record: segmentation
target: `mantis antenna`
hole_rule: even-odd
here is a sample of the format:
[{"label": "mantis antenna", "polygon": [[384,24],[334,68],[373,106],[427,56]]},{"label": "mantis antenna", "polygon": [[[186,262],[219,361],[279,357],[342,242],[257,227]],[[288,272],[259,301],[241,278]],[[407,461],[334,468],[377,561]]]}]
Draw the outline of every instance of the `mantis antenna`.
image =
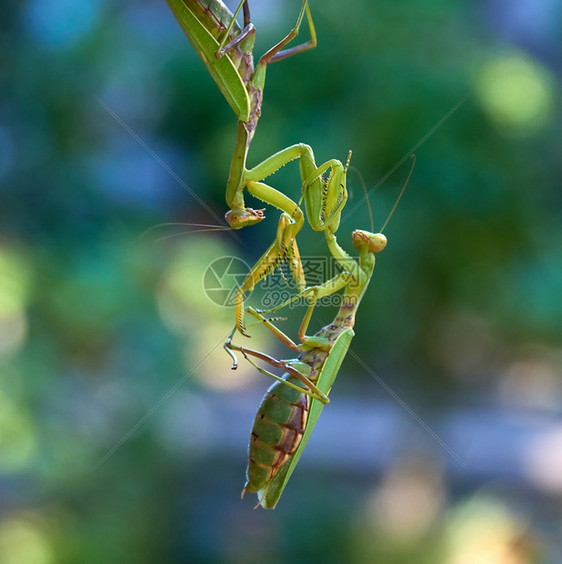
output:
[{"label": "mantis antenna", "polygon": [[179,233],[175,233],[170,235],[166,235],[155,239],[155,242],[159,242],[165,240],[187,235],[191,235],[196,233],[226,231],[231,229],[226,226],[194,223],[176,222],[168,222],[155,225],[145,230],[140,236],[141,238],[146,236],[149,233],[157,229],[165,227],[175,227],[180,226],[184,227],[197,228],[190,231],[183,231]]},{"label": "mantis antenna", "polygon": [[408,184],[414,169],[416,162],[416,155],[412,153],[412,158],[413,160],[411,168],[408,176],[396,200],[394,205],[380,231],[381,234],[387,225],[395,210]]},{"label": "mantis antenna", "polygon": [[357,167],[350,167],[350,170],[352,170],[356,173],[360,180],[363,190],[369,213],[370,220],[371,226],[371,232],[374,232],[374,227],[373,216],[367,189],[366,186],[363,175]]}]

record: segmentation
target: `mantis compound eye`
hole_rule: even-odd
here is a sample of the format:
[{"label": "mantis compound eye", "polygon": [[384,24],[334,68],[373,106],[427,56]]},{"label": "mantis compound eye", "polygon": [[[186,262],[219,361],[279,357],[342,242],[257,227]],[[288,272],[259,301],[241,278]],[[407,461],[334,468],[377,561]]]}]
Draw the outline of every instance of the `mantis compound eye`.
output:
[{"label": "mantis compound eye", "polygon": [[367,251],[371,253],[376,253],[382,251],[385,247],[387,243],[387,239],[385,235],[381,233],[374,234],[363,230],[355,230],[352,235],[353,237],[353,245],[360,251]]}]

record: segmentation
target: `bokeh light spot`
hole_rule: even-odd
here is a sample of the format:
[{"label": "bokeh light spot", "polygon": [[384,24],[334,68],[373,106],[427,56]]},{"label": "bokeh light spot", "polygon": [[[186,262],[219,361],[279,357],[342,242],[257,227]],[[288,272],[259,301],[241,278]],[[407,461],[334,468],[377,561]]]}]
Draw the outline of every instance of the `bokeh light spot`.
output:
[{"label": "bokeh light spot", "polygon": [[513,52],[500,55],[482,65],[477,73],[475,83],[476,91],[485,110],[498,125],[508,129],[512,132],[524,135],[532,134],[542,129],[546,124],[552,113],[554,96],[553,89],[553,81],[547,70],[536,61],[522,54]]},{"label": "bokeh light spot", "polygon": [[203,286],[203,279],[204,273],[209,264],[218,257],[229,253],[219,241],[198,237],[190,237],[188,244],[179,246],[167,270],[164,274],[158,297],[161,315],[164,322],[171,330],[190,337],[194,330],[198,330],[206,324],[213,321],[224,321],[230,319],[231,309],[217,307],[205,294]]},{"label": "bokeh light spot", "polygon": [[544,431],[531,441],[523,454],[526,473],[530,479],[540,490],[557,495],[562,494],[562,425],[556,425]]},{"label": "bokeh light spot", "polygon": [[7,249],[0,248],[0,317],[4,315],[14,314],[26,305],[28,294],[28,283],[29,279],[27,267],[18,255]]},{"label": "bokeh light spot", "polygon": [[0,523],[0,561],[4,564],[49,564],[54,561],[52,551],[44,534],[34,525],[28,522],[21,520],[11,519]]},{"label": "bokeh light spot", "polygon": [[403,461],[389,471],[383,480],[379,488],[368,498],[366,506],[366,516],[371,525],[373,531],[382,530],[387,542],[402,545],[415,542],[426,533],[440,514],[444,506],[445,496],[442,477],[438,468],[425,461],[413,459],[409,461]]},{"label": "bokeh light spot", "polygon": [[[178,246],[178,250],[163,278],[158,294],[159,311],[166,326],[186,339],[186,345],[184,350],[185,368],[189,371],[203,356],[206,360],[197,371],[196,376],[200,384],[214,390],[225,391],[243,388],[259,379],[254,368],[242,358],[237,371],[231,370],[231,361],[222,346],[233,326],[234,307],[220,307],[207,296],[204,286],[204,274],[209,265],[220,258],[232,256],[231,250],[218,240],[198,237],[190,237],[189,244]],[[265,330],[252,336],[252,347],[261,350],[268,350],[272,339]],[[247,323],[252,324],[251,318]]]},{"label": "bokeh light spot", "polygon": [[523,564],[537,561],[531,555],[533,549],[527,538],[527,522],[515,513],[500,500],[488,495],[477,495],[455,509],[449,517],[447,535],[447,555],[443,562],[447,564]]}]

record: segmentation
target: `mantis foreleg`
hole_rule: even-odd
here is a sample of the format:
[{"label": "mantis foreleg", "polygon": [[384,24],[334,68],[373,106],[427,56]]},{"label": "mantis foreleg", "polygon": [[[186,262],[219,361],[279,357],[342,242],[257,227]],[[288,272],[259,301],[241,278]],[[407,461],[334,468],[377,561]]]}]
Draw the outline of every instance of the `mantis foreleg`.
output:
[{"label": "mantis foreleg", "polygon": [[288,262],[299,291],[306,286],[305,277],[295,236],[302,226],[303,219],[301,211],[301,219],[297,224],[288,214],[283,213],[280,218],[276,240],[248,273],[242,285],[238,289],[236,301],[236,324],[240,333],[246,336],[244,320],[244,293],[252,290],[259,281],[265,278],[270,274],[284,261]]},{"label": "mantis foreleg", "polygon": [[[261,200],[273,205],[284,212],[280,219],[276,240],[250,271],[237,293],[237,327],[242,334],[246,335],[244,327],[244,293],[254,288],[257,283],[269,274],[284,260],[288,261],[299,292],[306,287],[304,273],[295,239],[304,222],[304,216],[298,205],[284,194],[261,181],[266,178],[291,161],[298,158],[308,218],[315,230],[337,229],[342,209],[347,199],[346,182],[347,164],[345,168],[340,161],[333,159],[317,167],[311,147],[305,144],[296,144],[277,153],[245,173],[245,181],[250,193]],[[323,173],[330,171],[328,179],[324,180]],[[235,213],[231,211],[227,215]]]}]

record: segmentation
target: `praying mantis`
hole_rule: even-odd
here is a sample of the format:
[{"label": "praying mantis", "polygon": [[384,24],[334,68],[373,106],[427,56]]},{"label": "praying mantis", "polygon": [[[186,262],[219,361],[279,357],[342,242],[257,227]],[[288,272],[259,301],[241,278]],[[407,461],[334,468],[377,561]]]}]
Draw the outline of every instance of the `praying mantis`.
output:
[{"label": "praying mantis", "polygon": [[[275,507],[307,443],[322,409],[329,401],[328,395],[353,337],[356,312],[373,274],[376,254],[385,248],[387,241],[382,233],[406,186],[402,190],[380,233],[357,230],[353,231],[353,244],[360,254],[357,261],[341,248],[336,238],[342,211],[347,201],[346,178],[351,152],[345,165],[335,158],[317,167],[311,146],[301,143],[287,147],[250,169],[246,168],[247,154],[260,117],[267,65],[316,46],[316,34],[308,2],[304,0],[295,26],[282,40],[265,53],[254,68],[253,54],[255,30],[251,22],[248,0],[241,0],[233,15],[220,0],[167,0],[170,8],[238,118],[237,136],[227,184],[226,199],[230,209],[225,216],[229,226],[238,229],[264,220],[263,211],[245,207],[244,190],[282,211],[274,242],[251,270],[238,291],[236,305],[236,325],[224,346],[232,358],[234,369],[239,364],[235,353],[241,353],[257,370],[277,380],[266,393],[258,409],[250,441],[247,480],[243,492],[256,493],[263,508]],[[307,219],[314,230],[323,231],[330,252],[343,269],[341,273],[319,285],[307,287],[296,240],[297,235],[304,223],[304,215],[300,207],[304,200]],[[257,310],[244,304],[244,294],[275,269],[284,259],[288,262],[299,292],[283,304],[269,310]],[[247,337],[244,320],[246,313],[253,316],[299,356],[294,360],[278,360],[262,352],[234,344],[233,339],[236,331]],[[303,297],[309,303],[298,333],[300,344],[297,344],[264,315],[274,312]],[[302,193],[298,203],[263,181],[292,160],[299,160]],[[340,310],[333,321],[311,337],[306,333],[318,300],[344,289]],[[291,48],[284,49],[298,34],[306,14],[312,38],[307,42]],[[255,359],[286,371],[280,377],[260,366]],[[235,19],[243,8],[244,28],[239,27]]]},{"label": "praying mantis", "polygon": [[[244,188],[261,200],[275,206],[290,215],[293,211],[272,187],[255,187],[253,183],[261,181],[295,157],[293,152],[279,153],[252,171],[246,170],[246,160],[261,112],[267,65],[315,47],[317,43],[316,34],[307,0],[304,1],[295,26],[283,39],[268,50],[259,60],[255,68],[252,54],[255,38],[255,29],[251,21],[248,0],[241,0],[233,16],[221,0],[167,0],[170,8],[191,43],[206,65],[208,70],[238,118],[237,137],[227,184],[226,199],[230,209],[226,216],[228,224],[235,229],[254,224],[264,219],[263,211],[245,207]],[[307,42],[288,49],[283,49],[298,35],[305,13],[312,38]],[[241,30],[235,20],[243,7],[245,27]],[[309,147],[300,147],[296,151],[303,154],[309,151]]]},{"label": "praying mantis", "polygon": [[[266,310],[258,310],[248,307],[247,311],[261,322],[292,350],[299,353],[298,359],[278,360],[264,353],[233,344],[234,329],[223,347],[233,359],[233,370],[239,363],[234,352],[239,352],[260,372],[277,380],[266,393],[258,409],[250,438],[247,480],[242,493],[256,493],[262,508],[274,509],[308,441],[323,408],[329,401],[328,395],[346,355],[353,337],[356,312],[373,274],[376,254],[387,246],[387,238],[383,233],[410,179],[415,163],[414,155],[412,169],[392,209],[379,233],[355,230],[352,235],[354,247],[359,251],[359,260],[355,260],[340,247],[331,228],[324,231],[328,247],[332,255],[344,271],[322,284],[307,288],[279,306]],[[301,344],[297,344],[265,317],[263,313],[273,313],[302,298],[308,300],[309,304],[298,333]],[[307,336],[306,332],[318,300],[344,289],[340,308],[333,322],[323,328],[313,336]],[[258,365],[251,356],[286,371],[279,377]]]},{"label": "praying mantis", "polygon": [[[360,253],[359,261],[355,262],[338,244],[335,235],[330,231],[326,231],[326,238],[331,252],[346,271],[321,285],[308,288],[297,296],[309,299],[310,303],[299,331],[300,345],[296,344],[258,311],[248,307],[248,312],[255,316],[288,346],[300,355],[296,361],[278,361],[261,352],[232,344],[232,335],[225,344],[225,348],[233,357],[235,367],[237,362],[233,351],[238,351],[261,372],[273,377],[277,380],[266,393],[259,407],[253,426],[250,440],[247,480],[242,493],[256,493],[263,508],[275,507],[305,447],[323,408],[329,402],[328,394],[338,373],[354,334],[353,329],[357,308],[371,278],[375,262],[374,255],[386,246],[386,236],[357,230],[353,234],[353,243]],[[343,287],[345,291],[339,311],[333,322],[311,337],[307,337],[305,333],[316,301],[321,297],[335,292]],[[287,371],[280,378],[264,369],[251,360],[252,356]],[[299,383],[305,385],[308,389],[300,387]]]},{"label": "praying mantis", "polygon": [[[310,225],[316,230],[324,230],[329,225],[337,230],[340,215],[347,198],[345,182],[347,167],[338,160],[332,159],[317,167],[312,147],[303,143],[296,144],[278,152],[251,169],[246,169],[247,154],[260,116],[267,65],[315,47],[317,42],[308,0],[304,0],[295,26],[284,38],[265,53],[254,68],[252,52],[256,30],[251,22],[248,0],[242,0],[233,16],[221,0],[167,0],[169,6],[190,41],[202,59],[238,118],[237,137],[227,185],[226,200],[231,209],[225,214],[228,224],[235,229],[254,224],[264,219],[263,211],[246,207],[244,201],[244,189],[265,203],[275,206],[282,211],[275,240],[250,272],[237,297],[237,323],[239,331],[244,335],[244,293],[274,270],[283,261],[287,261],[299,291],[305,290],[306,283],[296,240],[296,236],[304,224],[304,216],[298,204],[281,192],[262,182],[290,161],[298,158],[305,205]],[[312,38],[307,42],[288,49],[283,48],[298,35],[305,13]],[[240,29],[235,20],[242,7],[244,12],[244,28]]]}]

